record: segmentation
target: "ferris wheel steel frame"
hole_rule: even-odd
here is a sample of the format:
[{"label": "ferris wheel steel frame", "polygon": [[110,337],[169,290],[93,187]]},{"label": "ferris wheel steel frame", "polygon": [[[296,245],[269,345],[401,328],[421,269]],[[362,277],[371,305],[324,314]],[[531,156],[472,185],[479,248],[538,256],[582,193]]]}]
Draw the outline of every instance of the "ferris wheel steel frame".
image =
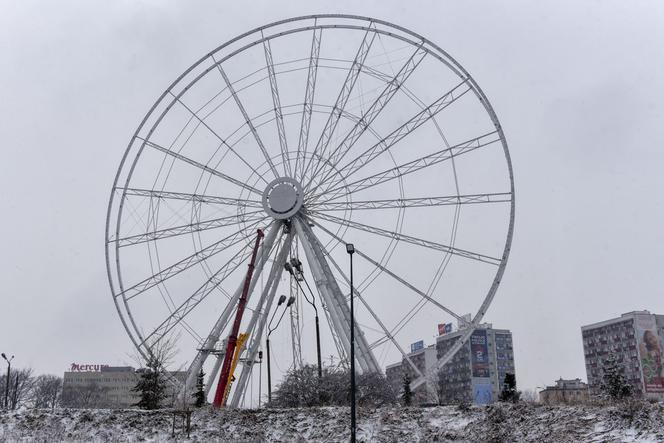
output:
[{"label": "ferris wheel steel frame", "polygon": [[[344,244],[343,237],[322,225],[321,220],[342,228],[374,234],[390,241],[388,248],[401,242],[496,266],[496,273],[480,307],[465,328],[459,340],[426,372],[420,371],[357,287],[354,293],[398,352],[418,376],[411,385],[413,389],[433,381],[440,369],[463,347],[493,300],[505,270],[513,236],[515,209],[513,170],[505,136],[492,106],[470,74],[440,47],[406,28],[378,19],[352,15],[326,14],[290,18],[251,30],[214,49],[192,65],[164,91],[140,123],[123,156],[111,192],[106,221],[106,265],[114,303],[129,337],[143,357],[150,355],[150,344],[164,338],[177,326],[185,324],[187,315],[246,261],[249,253],[242,248],[223,266],[214,272],[190,297],[172,309],[168,317],[147,334],[142,331],[130,308],[130,300],[210,258],[247,240],[245,232],[269,221],[247,294],[249,301],[267,264],[272,261],[266,281],[253,309],[246,331],[248,339],[241,349],[245,356],[230,399],[230,407],[240,407],[261,342],[266,321],[295,238],[299,241],[311,270],[333,338],[341,358],[348,360],[350,311],[332,268],[348,283],[348,278],[313,229],[326,233],[332,243]],[[472,205],[487,203],[509,203],[509,219],[501,257],[493,257],[430,240],[328,214],[338,212],[424,207]],[[413,173],[499,142],[503,147],[510,192],[497,192],[370,200],[348,200],[354,194]],[[446,141],[437,151],[371,175],[348,179],[427,122],[436,122],[435,117],[470,92],[476,96],[494,126],[494,130],[450,146]],[[275,180],[268,182],[258,170],[259,166],[248,163],[229,140],[221,136],[182,101],[182,96],[212,69],[219,72],[249,131],[254,140]],[[183,107],[218,139],[224,147],[251,170],[255,183],[239,179],[151,140],[153,133],[176,103]],[[147,147],[241,188],[246,198],[135,188],[130,183],[141,155]],[[241,52],[260,45],[263,50],[272,103],[279,147],[277,156],[271,155],[251,116],[222,64]],[[150,243],[169,237],[243,224],[244,228],[200,249],[131,286],[124,287],[120,254],[121,248]],[[125,236],[120,233],[126,196],[190,201],[194,204],[217,204],[242,207],[243,213]],[[312,114],[323,111],[315,101],[322,41],[326,29],[365,32],[339,93],[315,144],[310,145]],[[302,110],[284,113],[271,45],[274,39],[309,31],[312,35]],[[404,85],[426,56],[435,58],[461,79],[459,83],[427,105]],[[189,366],[183,394],[192,388],[207,358],[216,352],[242,292],[242,283],[229,299]],[[377,36],[400,40],[414,50],[396,73],[391,76],[365,64]],[[375,132],[371,125],[399,91],[418,103],[421,110],[383,137]],[[382,90],[358,117],[345,109],[361,74],[386,82]],[[462,317],[427,293],[357,247],[358,256],[383,274],[462,323]],[[382,372],[361,327],[355,322],[356,360],[361,372]],[[295,158],[293,162],[284,123],[285,116],[302,113]],[[348,163],[340,164],[367,130],[378,140]],[[332,140],[342,117],[354,124],[338,143]],[[216,359],[210,379],[219,371],[220,359]],[[252,36],[256,38],[235,49],[234,45]],[[281,26],[299,22],[301,26],[280,30]],[[191,74],[195,75],[186,86],[179,83]],[[261,179],[268,187],[263,191],[257,187]]]}]

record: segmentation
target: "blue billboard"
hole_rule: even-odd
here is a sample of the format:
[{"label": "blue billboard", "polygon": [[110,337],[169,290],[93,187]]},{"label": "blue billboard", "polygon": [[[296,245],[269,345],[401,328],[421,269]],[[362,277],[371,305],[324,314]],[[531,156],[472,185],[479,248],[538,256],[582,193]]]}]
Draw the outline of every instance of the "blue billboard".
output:
[{"label": "blue billboard", "polygon": [[411,344],[411,353],[414,352],[415,352],[424,348],[424,341],[422,340],[416,342]]},{"label": "blue billboard", "polygon": [[492,386],[489,384],[473,384],[473,403],[480,405],[485,404],[489,404],[493,402],[492,393]]}]

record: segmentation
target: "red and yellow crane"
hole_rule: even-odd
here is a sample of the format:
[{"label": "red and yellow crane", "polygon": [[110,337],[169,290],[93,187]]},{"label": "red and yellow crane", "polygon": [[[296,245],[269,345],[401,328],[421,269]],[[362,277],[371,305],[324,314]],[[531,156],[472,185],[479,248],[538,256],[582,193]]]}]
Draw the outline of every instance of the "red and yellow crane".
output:
[{"label": "red and yellow crane", "polygon": [[230,335],[228,339],[220,376],[217,386],[213,403],[214,408],[220,408],[224,403],[228,391],[230,391],[230,384],[232,373],[235,367],[243,344],[246,339],[246,334],[240,334],[241,340],[238,339],[238,334],[246,304],[247,297],[251,282],[255,265],[256,258],[260,242],[264,235],[262,230],[258,229],[255,243],[245,280],[241,296],[239,300],[235,318]]}]

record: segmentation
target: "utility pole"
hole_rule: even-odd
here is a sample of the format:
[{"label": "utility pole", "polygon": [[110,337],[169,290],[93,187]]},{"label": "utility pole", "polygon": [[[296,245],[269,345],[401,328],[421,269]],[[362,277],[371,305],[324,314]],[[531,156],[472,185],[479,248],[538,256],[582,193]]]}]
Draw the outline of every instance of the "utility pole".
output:
[{"label": "utility pole", "polygon": [[346,246],[346,250],[350,257],[350,328],[350,359],[351,393],[351,443],[356,443],[356,404],[355,367],[354,336],[354,300],[353,271],[353,255],[355,251],[353,244],[348,243]]}]

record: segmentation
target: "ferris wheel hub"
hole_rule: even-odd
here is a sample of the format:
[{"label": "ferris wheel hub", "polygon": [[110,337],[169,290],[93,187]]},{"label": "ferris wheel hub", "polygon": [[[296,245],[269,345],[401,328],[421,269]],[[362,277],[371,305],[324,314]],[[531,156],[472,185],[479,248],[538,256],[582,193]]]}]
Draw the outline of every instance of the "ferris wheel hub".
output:
[{"label": "ferris wheel hub", "polygon": [[297,213],[303,205],[304,193],[301,186],[297,180],[289,177],[279,177],[268,184],[263,194],[262,202],[265,210],[269,215],[276,219],[286,219],[291,217]]}]

